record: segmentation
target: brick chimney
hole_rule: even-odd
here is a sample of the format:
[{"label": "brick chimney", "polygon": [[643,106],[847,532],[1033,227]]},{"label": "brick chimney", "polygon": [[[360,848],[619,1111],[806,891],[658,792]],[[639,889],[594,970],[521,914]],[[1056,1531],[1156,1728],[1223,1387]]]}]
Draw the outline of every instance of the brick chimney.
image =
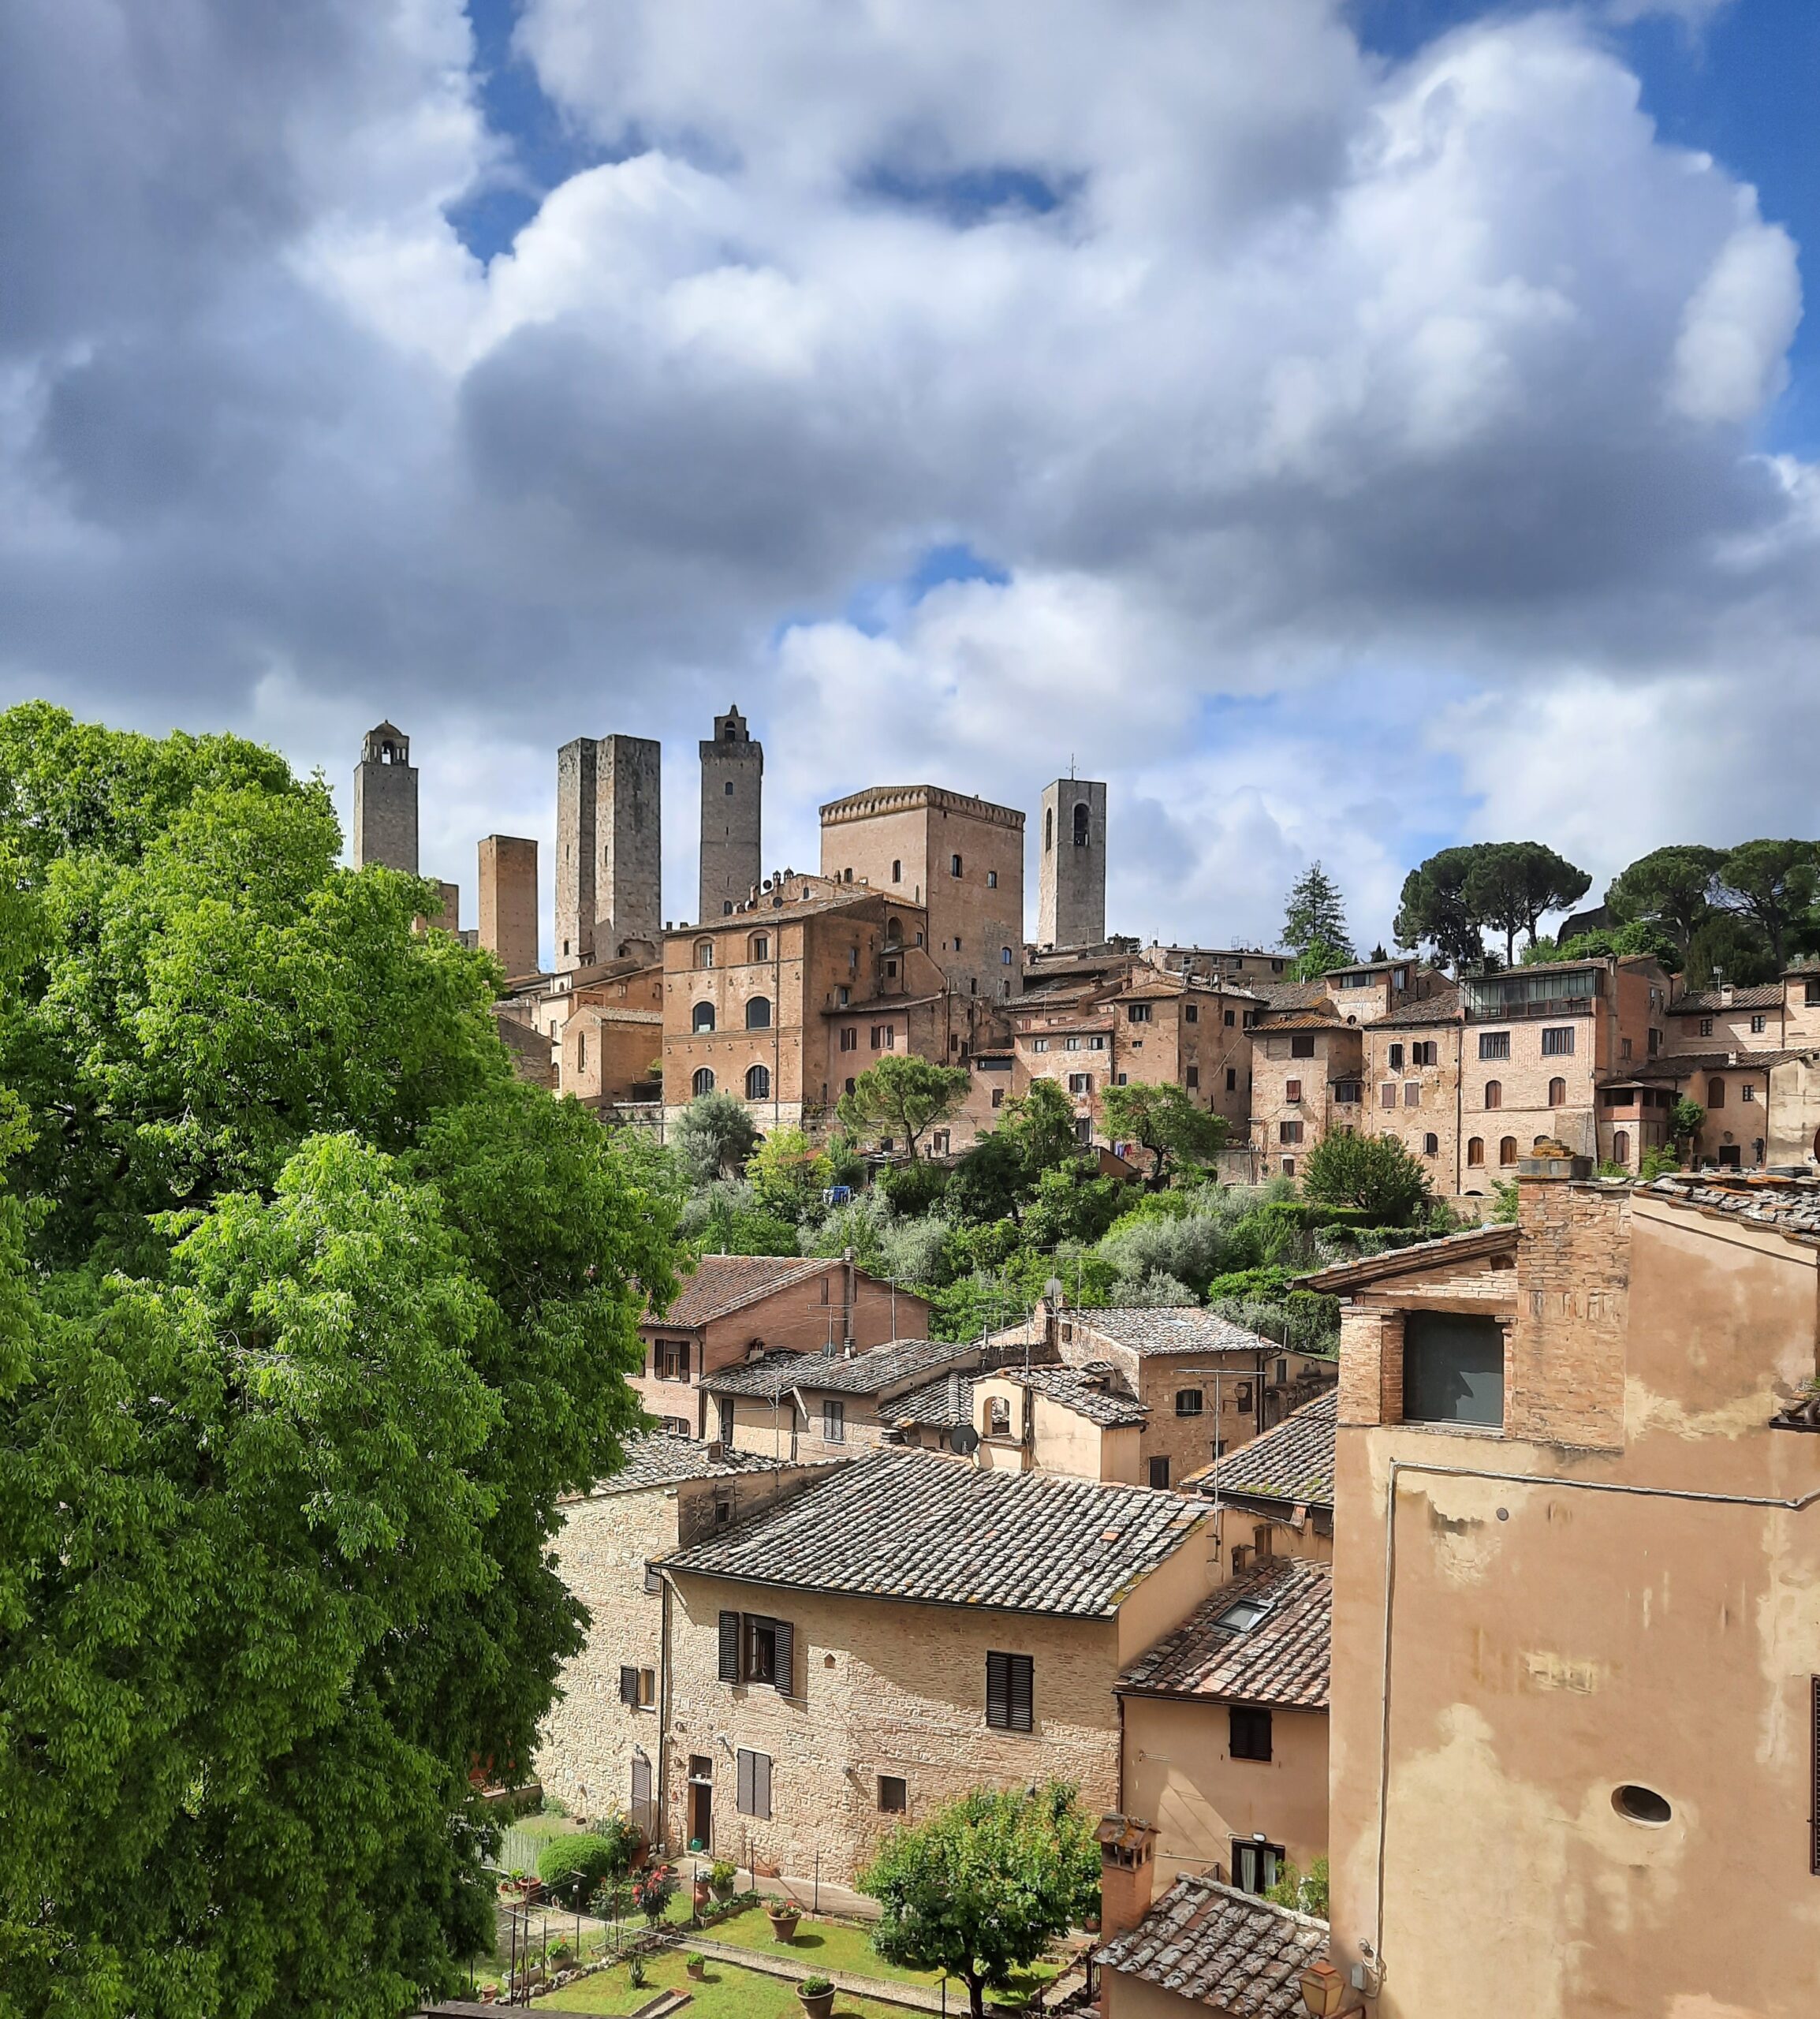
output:
[{"label": "brick chimney", "polygon": [[1151,1904],[1154,1877],[1153,1853],[1158,1833],[1143,1820],[1113,1812],[1105,1816],[1095,1834],[1102,1849],[1101,1909],[1102,1940],[1109,1940],[1128,1931],[1140,1921]]}]

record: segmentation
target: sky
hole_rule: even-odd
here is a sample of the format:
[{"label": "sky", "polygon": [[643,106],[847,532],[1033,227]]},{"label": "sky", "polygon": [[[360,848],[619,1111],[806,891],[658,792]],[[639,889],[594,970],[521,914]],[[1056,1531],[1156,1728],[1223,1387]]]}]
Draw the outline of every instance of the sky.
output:
[{"label": "sky", "polygon": [[666,914],[693,912],[698,738],[736,700],[766,747],[766,866],[815,866],[818,804],[873,783],[935,782],[1025,808],[1069,768],[1110,782],[1109,926],[1198,944],[1274,943],[1289,883],[1317,857],[1340,881],[1361,946],[1386,935],[1404,871],[1456,840],[1538,838],[1605,882],[1651,846],[1820,831],[1812,752],[1820,741],[1820,323],[1802,317],[1806,247],[1820,241],[1820,9],[1809,0],[1590,0],[1567,8],[1416,0],[0,0],[0,703],[36,696],[129,727],[237,730],[330,778],[345,817],[360,734],[386,717],[407,730],[420,770],[423,871],[459,883],[472,920],[476,840],[496,830],[543,842],[546,956],[556,746],[617,731],[665,742]]}]

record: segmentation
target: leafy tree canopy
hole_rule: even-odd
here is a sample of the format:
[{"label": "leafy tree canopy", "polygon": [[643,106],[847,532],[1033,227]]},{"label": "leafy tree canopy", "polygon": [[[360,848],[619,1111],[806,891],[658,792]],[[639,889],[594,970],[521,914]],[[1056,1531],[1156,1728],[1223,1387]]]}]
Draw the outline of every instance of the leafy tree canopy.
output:
[{"label": "leafy tree canopy", "polygon": [[1466,882],[1474,863],[1474,851],[1470,846],[1457,846],[1438,852],[1406,875],[1393,930],[1397,942],[1401,948],[1423,948],[1434,961],[1459,968],[1476,964],[1483,956],[1482,936],[1465,897]]},{"label": "leafy tree canopy", "polygon": [[1318,951],[1324,965],[1315,972],[1348,964],[1355,958],[1341,892],[1318,860],[1312,863],[1287,893],[1281,945],[1298,957],[1299,967]]},{"label": "leafy tree canopy", "polygon": [[934,1124],[951,1116],[965,1098],[971,1077],[964,1068],[948,1068],[912,1055],[893,1053],[857,1077],[852,1092],[842,1095],[838,1105],[839,1120],[849,1134],[860,1137],[902,1139],[913,1163],[922,1135]]},{"label": "leafy tree canopy", "polygon": [[1326,1133],[1309,1152],[1302,1166],[1302,1186],[1306,1196],[1326,1204],[1359,1207],[1383,1224],[1404,1226],[1429,1203],[1430,1187],[1424,1166],[1394,1137],[1336,1130]]},{"label": "leafy tree canopy", "polygon": [[1542,916],[1573,905],[1589,889],[1591,877],[1543,845],[1531,842],[1476,844],[1462,890],[1465,905],[1475,927],[1486,927],[1504,934],[1505,965],[1513,961],[1516,933],[1524,931],[1532,941],[1537,937]]},{"label": "leafy tree canopy", "polygon": [[526,1762],[561,1663],[581,1646],[585,1619],[550,1564],[558,1498],[614,1469],[640,1413],[627,1384],[645,1301],[670,1294],[676,1200],[658,1159],[513,1078],[490,1017],[497,965],[411,923],[432,905],[416,879],[334,866],[340,840],[325,791],[234,738],[125,737],[37,706],[0,716],[0,851],[9,867],[0,1013],[0,2015],[157,2019],[395,2014],[425,1988],[449,1990],[491,1916],[469,1770]]},{"label": "leafy tree canopy", "polygon": [[671,1142],[690,1177],[704,1185],[743,1169],[757,1145],[759,1132],[745,1105],[732,1093],[718,1090],[693,1098],[678,1118],[671,1134]]},{"label": "leafy tree canopy", "polygon": [[1715,874],[1713,893],[1715,906],[1750,920],[1762,934],[1776,973],[1780,974],[1789,956],[1792,930],[1813,912],[1820,889],[1820,850],[1813,842],[1758,840],[1744,843],[1726,852]]},{"label": "leafy tree canopy", "polygon": [[1721,850],[1699,845],[1676,845],[1654,850],[1628,866],[1608,886],[1605,903],[1619,924],[1657,921],[1672,935],[1685,959],[1693,933],[1711,913],[1713,886],[1724,856]]},{"label": "leafy tree canopy", "polygon": [[1679,972],[1684,963],[1684,953],[1672,930],[1656,920],[1639,920],[1609,928],[1597,928],[1573,935],[1562,942],[1541,937],[1530,942],[1524,950],[1523,964],[1605,957],[1645,954],[1653,956],[1669,975]]},{"label": "leafy tree canopy", "polygon": [[813,1146],[800,1128],[781,1128],[774,1130],[751,1155],[746,1172],[763,1207],[785,1218],[796,1222],[820,1206],[822,1192],[832,1181],[832,1163],[826,1152]]},{"label": "leafy tree canopy", "polygon": [[1226,1140],[1226,1120],[1197,1106],[1184,1088],[1173,1083],[1149,1084],[1134,1083],[1106,1088],[1102,1104],[1104,1127],[1113,1140],[1136,1142],[1151,1152],[1153,1162],[1148,1181],[1152,1189],[1161,1190],[1175,1168],[1212,1165]]},{"label": "leafy tree canopy", "polygon": [[1026,1095],[1005,1103],[998,1126],[977,1142],[957,1164],[946,1194],[950,1208],[966,1219],[1019,1218],[1046,1174],[1080,1162],[1072,1103],[1054,1080],[1033,1080]]},{"label": "leafy tree canopy", "polygon": [[983,2019],[986,1991],[1002,1991],[1088,1909],[1098,1884],[1099,1857],[1091,1820],[1080,1811],[1072,1786],[1053,1782],[1025,1792],[974,1791],[918,1826],[900,1827],[888,1838],[877,1860],[861,1875],[860,1888],[880,1902],[883,1915],[872,1939],[881,1957],[902,1967],[946,1972],[967,1984],[973,2019]]}]

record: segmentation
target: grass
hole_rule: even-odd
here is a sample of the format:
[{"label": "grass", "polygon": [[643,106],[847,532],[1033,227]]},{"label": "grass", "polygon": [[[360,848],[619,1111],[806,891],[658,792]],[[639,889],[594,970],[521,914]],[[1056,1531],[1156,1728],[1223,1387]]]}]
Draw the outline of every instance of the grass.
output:
[{"label": "grass", "polygon": [[[634,1989],[624,1965],[564,1987],[559,1995],[563,2009],[586,2013],[629,2014],[663,1990],[681,1987],[692,1995],[688,2019],[802,2019],[803,2007],[793,1984],[710,1960],[703,1980],[687,1977],[683,1951],[647,1958],[645,1985]],[[834,2001],[835,2019],[909,2019],[904,2008],[841,1994]],[[965,2010],[964,1994],[959,2010]]]},{"label": "grass", "polygon": [[935,1973],[912,1970],[888,1963],[877,1954],[864,1928],[847,1923],[801,1918],[793,1940],[786,1946],[774,1940],[765,1910],[756,1907],[729,1918],[703,1931],[706,1938],[726,1944],[784,1955],[808,1967],[933,1987],[939,1980]]}]

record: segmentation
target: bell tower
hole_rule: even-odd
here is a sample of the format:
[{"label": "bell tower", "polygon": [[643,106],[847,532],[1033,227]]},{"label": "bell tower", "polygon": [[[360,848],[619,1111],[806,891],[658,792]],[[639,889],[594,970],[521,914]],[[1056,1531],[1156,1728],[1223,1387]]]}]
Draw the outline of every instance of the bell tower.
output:
[{"label": "bell tower", "polygon": [[1039,843],[1038,945],[1047,948],[1098,945],[1106,938],[1106,786],[1105,783],[1069,778],[1052,782],[1042,793]]},{"label": "bell tower", "polygon": [[762,744],[752,739],[737,705],[730,704],[728,712],[714,718],[713,738],[700,741],[701,815],[699,922],[707,923],[731,912],[762,879],[761,815],[763,754]]},{"label": "bell tower", "polygon": [[355,772],[352,860],[356,870],[375,863],[416,877],[419,871],[418,771],[409,762],[409,739],[389,720],[374,727],[364,739],[361,759]]}]

